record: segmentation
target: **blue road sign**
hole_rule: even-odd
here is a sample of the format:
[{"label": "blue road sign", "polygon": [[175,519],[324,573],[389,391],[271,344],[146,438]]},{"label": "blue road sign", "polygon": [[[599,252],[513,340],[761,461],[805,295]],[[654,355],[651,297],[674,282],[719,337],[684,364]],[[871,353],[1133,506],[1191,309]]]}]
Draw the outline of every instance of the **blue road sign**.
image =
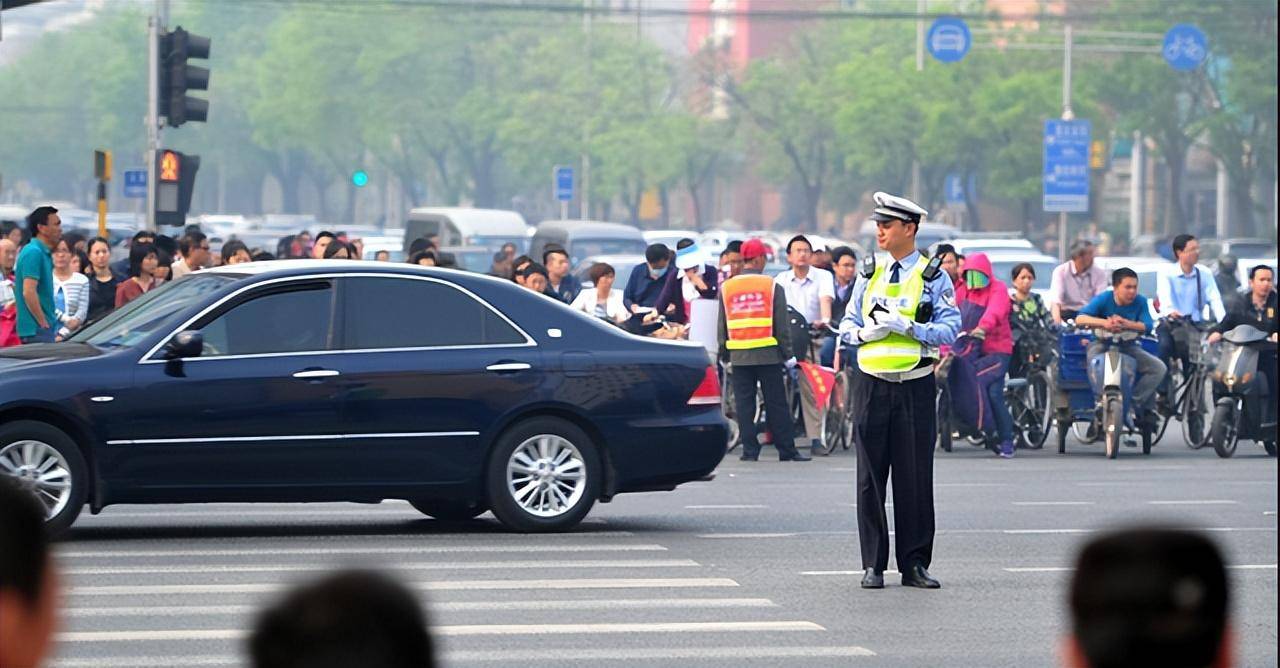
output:
[{"label": "blue road sign", "polygon": [[554,173],[554,185],[555,197],[558,201],[567,202],[573,200],[574,184],[574,171],[573,167],[556,166]]},{"label": "blue road sign", "polygon": [[1174,26],[1166,33],[1162,48],[1162,53],[1165,60],[1173,69],[1181,71],[1192,71],[1199,67],[1206,59],[1208,51],[1207,39],[1204,33],[1194,25],[1186,24],[1179,24]]},{"label": "blue road sign", "polygon": [[1043,151],[1043,210],[1047,212],[1079,213],[1088,211],[1090,171],[1089,165],[1091,124],[1089,120],[1046,120],[1044,126]]},{"label": "blue road sign", "polygon": [[123,186],[123,196],[127,198],[145,198],[147,189],[147,172],[144,170],[126,170],[124,173]]},{"label": "blue road sign", "polygon": [[927,34],[926,41],[927,49],[933,57],[941,62],[948,63],[958,62],[963,59],[968,52],[972,44],[971,34],[967,25],[962,19],[951,17],[940,17],[933,22]]},{"label": "blue road sign", "polygon": [[960,174],[951,173],[946,176],[944,187],[946,204],[964,204],[965,200],[965,196],[962,178]]}]

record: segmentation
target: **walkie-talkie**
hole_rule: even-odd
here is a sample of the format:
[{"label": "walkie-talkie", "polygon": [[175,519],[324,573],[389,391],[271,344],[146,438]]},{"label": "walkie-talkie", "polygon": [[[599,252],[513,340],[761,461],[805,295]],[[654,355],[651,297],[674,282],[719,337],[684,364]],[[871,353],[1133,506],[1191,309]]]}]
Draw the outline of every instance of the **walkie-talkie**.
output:
[{"label": "walkie-talkie", "polygon": [[927,264],[921,275],[926,285],[925,294],[917,306],[914,320],[918,323],[926,323],[931,321],[934,311],[933,301],[927,298],[932,292],[928,285],[938,277],[941,271],[940,266],[942,262],[941,254],[935,254]]},{"label": "walkie-talkie", "polygon": [[863,258],[860,273],[862,277],[869,280],[874,275],[876,267],[876,261],[874,251],[869,250]]},{"label": "walkie-talkie", "polygon": [[922,277],[925,282],[931,282],[936,278],[940,272],[940,266],[942,262],[941,254],[935,254],[930,260],[922,273]]}]

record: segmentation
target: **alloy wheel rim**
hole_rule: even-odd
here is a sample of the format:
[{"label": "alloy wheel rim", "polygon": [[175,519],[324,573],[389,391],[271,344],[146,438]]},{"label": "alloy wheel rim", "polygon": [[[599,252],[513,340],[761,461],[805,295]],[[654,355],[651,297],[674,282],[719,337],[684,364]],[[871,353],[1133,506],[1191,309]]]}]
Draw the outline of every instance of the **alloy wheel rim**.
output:
[{"label": "alloy wheel rim", "polygon": [[0,473],[16,479],[22,487],[29,491],[41,502],[46,512],[46,519],[50,519],[62,512],[70,501],[73,481],[69,466],[65,458],[53,447],[41,441],[33,440],[19,440],[0,449]]},{"label": "alloy wheel rim", "polygon": [[540,434],[527,439],[514,449],[507,463],[507,487],[511,496],[524,511],[538,517],[549,518],[559,517],[576,507],[586,490],[587,478],[585,461],[579,449],[567,439],[553,434]]}]

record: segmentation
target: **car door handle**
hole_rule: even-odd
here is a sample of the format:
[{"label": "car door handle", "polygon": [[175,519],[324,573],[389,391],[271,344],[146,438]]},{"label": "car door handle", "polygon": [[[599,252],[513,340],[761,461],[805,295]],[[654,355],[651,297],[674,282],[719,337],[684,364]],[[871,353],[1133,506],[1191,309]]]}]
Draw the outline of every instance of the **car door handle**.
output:
[{"label": "car door handle", "polygon": [[336,370],[326,369],[312,369],[295,372],[291,377],[301,379],[315,379],[340,376],[340,372]]},{"label": "car door handle", "polygon": [[505,373],[528,370],[532,368],[530,364],[519,362],[503,362],[492,364],[486,367],[487,371],[498,373]]}]

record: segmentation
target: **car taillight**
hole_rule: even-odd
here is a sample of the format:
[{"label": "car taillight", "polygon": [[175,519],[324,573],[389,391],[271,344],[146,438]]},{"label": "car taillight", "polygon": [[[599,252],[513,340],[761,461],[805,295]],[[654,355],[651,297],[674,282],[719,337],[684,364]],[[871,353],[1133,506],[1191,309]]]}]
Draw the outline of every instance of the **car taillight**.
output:
[{"label": "car taillight", "polygon": [[715,366],[710,365],[706,367],[703,379],[687,401],[687,405],[717,405],[721,403],[721,391],[718,377]]}]

